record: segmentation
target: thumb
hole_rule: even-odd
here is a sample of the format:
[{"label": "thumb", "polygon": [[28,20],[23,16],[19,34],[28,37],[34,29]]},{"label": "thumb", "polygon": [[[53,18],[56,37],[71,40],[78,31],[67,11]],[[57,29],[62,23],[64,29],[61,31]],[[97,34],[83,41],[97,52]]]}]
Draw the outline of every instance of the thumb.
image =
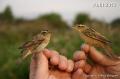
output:
[{"label": "thumb", "polygon": [[95,62],[104,66],[115,65],[118,63],[115,63],[115,61],[102,54],[101,52],[97,51],[94,47],[90,47],[90,56]]},{"label": "thumb", "polygon": [[[118,63],[115,63],[115,61],[102,54],[102,53],[98,51],[93,47],[86,44],[82,45],[82,50],[86,52],[85,53],[89,55],[93,62],[94,62],[101,65],[105,66],[114,65]],[[86,51],[87,49],[87,53]]]},{"label": "thumb", "polygon": [[108,66],[115,65],[115,61],[102,54],[101,52],[97,51],[94,47],[90,47],[90,53],[89,53],[91,58],[97,63],[103,65],[104,66]]},{"label": "thumb", "polygon": [[36,66],[37,64],[35,74],[35,79],[39,79],[37,78],[42,79],[47,79],[48,77],[48,73],[49,75],[48,70],[48,60],[46,56],[41,52],[37,53],[36,53],[33,58],[34,61],[36,61]]}]

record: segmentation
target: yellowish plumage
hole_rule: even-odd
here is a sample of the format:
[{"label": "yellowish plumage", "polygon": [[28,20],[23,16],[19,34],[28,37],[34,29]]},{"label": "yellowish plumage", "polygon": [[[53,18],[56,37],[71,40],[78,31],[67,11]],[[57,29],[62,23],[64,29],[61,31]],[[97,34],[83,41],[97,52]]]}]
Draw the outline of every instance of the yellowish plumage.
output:
[{"label": "yellowish plumage", "polygon": [[21,50],[22,48],[22,53],[21,51],[22,55],[22,59],[25,59],[28,55],[33,54],[33,53],[42,51],[48,44],[50,40],[51,34],[52,33],[47,30],[43,30],[45,31],[42,31],[38,34],[35,36],[34,36],[32,40],[27,42],[20,47]]},{"label": "yellowish plumage", "polygon": [[88,27],[85,25],[77,24],[79,25],[76,25],[73,27],[72,28],[78,31],[80,34],[81,40],[82,38],[85,42],[86,43],[90,45],[99,47],[104,49],[107,56],[108,56],[115,59],[118,58],[116,55],[114,55],[110,46],[111,42],[105,37],[93,29],[94,28]]}]

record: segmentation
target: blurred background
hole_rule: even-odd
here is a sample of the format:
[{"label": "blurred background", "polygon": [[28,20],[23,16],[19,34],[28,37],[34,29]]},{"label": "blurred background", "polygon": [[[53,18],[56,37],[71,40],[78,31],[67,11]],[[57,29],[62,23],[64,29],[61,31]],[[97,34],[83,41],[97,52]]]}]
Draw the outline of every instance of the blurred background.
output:
[{"label": "blurred background", "polygon": [[0,0],[0,79],[28,79],[29,75],[29,69],[30,57],[25,60],[22,64],[18,65],[14,62],[20,57],[20,50],[17,48],[20,46],[26,41],[30,40],[34,34],[35,35],[43,29],[47,29],[53,32],[52,38],[50,43],[47,48],[56,50],[60,52],[61,54],[65,55],[69,58],[72,58],[73,52],[80,49],[80,46],[83,42],[80,38],[78,33],[74,31],[70,28],[72,25],[80,23],[81,24],[85,24],[96,29],[96,30],[104,35],[113,42],[112,47],[115,53],[119,55],[120,51],[120,1],[118,0],[67,0]]}]

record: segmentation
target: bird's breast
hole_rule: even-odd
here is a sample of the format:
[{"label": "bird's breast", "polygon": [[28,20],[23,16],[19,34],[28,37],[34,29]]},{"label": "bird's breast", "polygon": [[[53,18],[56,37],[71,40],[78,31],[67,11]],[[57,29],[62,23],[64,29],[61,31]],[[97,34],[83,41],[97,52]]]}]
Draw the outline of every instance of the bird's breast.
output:
[{"label": "bird's breast", "polygon": [[83,34],[80,34],[81,39],[82,39],[87,43],[91,45],[95,45],[100,42],[96,40],[87,36]]},{"label": "bird's breast", "polygon": [[41,51],[49,44],[47,43],[43,43],[39,45],[36,49],[36,51]]}]

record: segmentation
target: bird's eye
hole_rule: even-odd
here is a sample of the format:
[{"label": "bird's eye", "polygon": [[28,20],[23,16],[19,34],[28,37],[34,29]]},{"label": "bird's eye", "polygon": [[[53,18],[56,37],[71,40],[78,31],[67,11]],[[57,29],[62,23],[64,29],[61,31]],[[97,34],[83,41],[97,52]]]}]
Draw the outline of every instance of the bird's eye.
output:
[{"label": "bird's eye", "polygon": [[44,34],[47,32],[42,32]]},{"label": "bird's eye", "polygon": [[45,30],[43,33],[47,33]]},{"label": "bird's eye", "polygon": [[48,31],[43,31],[42,33],[44,36],[47,32]]},{"label": "bird's eye", "polygon": [[85,27],[82,25],[77,26],[80,28]]}]

